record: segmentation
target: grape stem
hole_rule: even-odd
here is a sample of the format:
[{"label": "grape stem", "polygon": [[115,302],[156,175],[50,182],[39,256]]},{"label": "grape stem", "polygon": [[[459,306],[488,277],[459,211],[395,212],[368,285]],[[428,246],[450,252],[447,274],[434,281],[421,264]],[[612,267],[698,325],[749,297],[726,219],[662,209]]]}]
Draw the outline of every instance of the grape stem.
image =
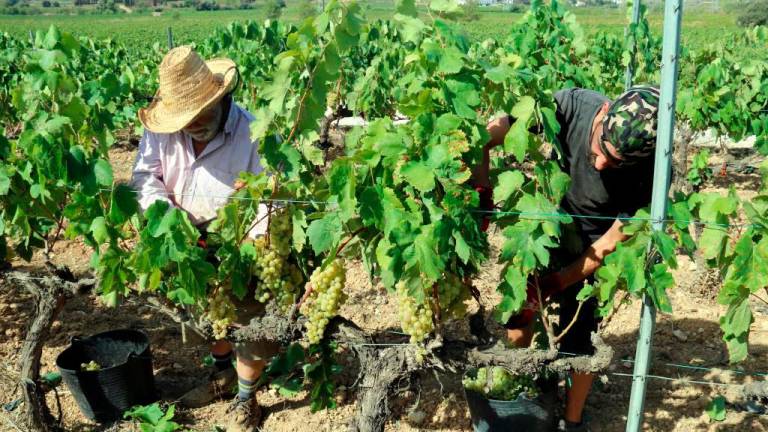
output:
[{"label": "grape stem", "polygon": [[[312,69],[308,78],[308,84],[300,99],[298,109],[294,123],[286,142],[289,143],[296,133],[298,129],[305,106],[307,97],[308,97],[312,90],[312,81],[316,74],[319,65],[324,62],[319,61]],[[325,59],[325,54],[330,41],[324,45],[321,52],[320,57]]]},{"label": "grape stem", "polygon": [[555,338],[554,343],[555,344],[559,343],[562,339],[570,330],[573,326],[577,320],[583,305],[585,301],[581,300],[583,301],[579,301],[576,311],[570,322],[566,328]]},{"label": "grape stem", "polygon": [[242,237],[239,241],[238,244],[242,244],[245,239],[247,238],[249,233],[260,223],[271,214],[272,210],[272,209],[271,205],[268,209],[267,214],[258,219],[244,232]]},{"label": "grape stem", "polygon": [[435,303],[435,313],[434,318],[438,324],[440,322],[441,316],[440,299],[438,289],[438,284],[434,283],[432,287],[433,291],[433,296]]},{"label": "grape stem", "polygon": [[361,227],[356,230],[346,239],[341,243],[337,249],[336,254],[337,255],[341,253],[344,249],[351,241],[353,239],[366,228],[362,227]]},{"label": "grape stem", "polygon": [[[312,284],[308,282],[306,285],[306,290],[297,304],[294,311],[300,309],[302,305],[311,294],[313,292],[314,288]],[[291,316],[291,317],[292,322],[295,317],[296,316]]]},{"label": "grape stem", "polygon": [[542,298],[538,277],[533,277],[533,284],[536,291],[538,302],[539,311],[542,318],[542,323],[545,329],[550,349],[556,349],[555,342],[556,344],[556,339],[552,329],[548,314],[546,312],[544,304]]},{"label": "grape stem", "polygon": [[601,330],[605,328],[609,325],[613,318],[616,314],[621,306],[627,299],[629,297],[629,293],[625,292],[619,301],[615,305],[608,316],[604,319],[602,321],[600,325]]}]

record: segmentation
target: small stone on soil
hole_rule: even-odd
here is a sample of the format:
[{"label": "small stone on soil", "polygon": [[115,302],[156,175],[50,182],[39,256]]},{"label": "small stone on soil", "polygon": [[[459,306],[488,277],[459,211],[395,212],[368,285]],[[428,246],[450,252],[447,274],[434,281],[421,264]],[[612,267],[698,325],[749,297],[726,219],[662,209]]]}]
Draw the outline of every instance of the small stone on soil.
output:
[{"label": "small stone on soil", "polygon": [[682,342],[683,342],[687,341],[688,337],[686,333],[679,329],[675,329],[672,333],[675,338]]},{"label": "small stone on soil", "polygon": [[426,413],[424,411],[420,410],[414,410],[410,412],[409,412],[407,416],[408,422],[414,425],[419,425],[423,423],[426,417]]}]

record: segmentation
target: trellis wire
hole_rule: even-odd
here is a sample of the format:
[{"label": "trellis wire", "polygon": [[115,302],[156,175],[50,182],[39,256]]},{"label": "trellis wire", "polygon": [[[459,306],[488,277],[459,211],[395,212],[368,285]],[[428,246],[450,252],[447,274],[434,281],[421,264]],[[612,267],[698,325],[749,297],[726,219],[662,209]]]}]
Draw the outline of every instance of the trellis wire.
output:
[{"label": "trellis wire", "polygon": [[[562,212],[551,213],[543,212],[508,211],[496,210],[486,210],[476,209],[469,212],[480,214],[495,215],[516,215],[528,219],[545,220],[567,218],[601,220],[637,221],[652,222],[695,224],[693,225],[727,228],[760,227],[760,225],[747,223],[741,224],[729,224],[713,222],[709,222],[693,219],[688,220],[667,218],[658,220],[650,217],[622,216],[581,215]],[[337,206],[337,202],[331,201],[288,199],[262,198],[241,197],[230,195],[202,194],[192,193],[175,193],[167,192],[156,192],[152,194],[167,197],[189,197],[193,199],[200,198],[246,201],[266,203]],[[101,191],[110,192],[113,190],[105,188]]]},{"label": "trellis wire", "polygon": [[742,384],[724,383],[708,381],[695,380],[691,380],[680,378],[667,377],[658,375],[649,374],[641,375],[637,375],[625,373],[613,372],[609,372],[610,375],[626,377],[637,378],[650,378],[662,380],[667,381],[678,382],[688,384],[708,385],[713,386],[738,387],[742,387]]}]

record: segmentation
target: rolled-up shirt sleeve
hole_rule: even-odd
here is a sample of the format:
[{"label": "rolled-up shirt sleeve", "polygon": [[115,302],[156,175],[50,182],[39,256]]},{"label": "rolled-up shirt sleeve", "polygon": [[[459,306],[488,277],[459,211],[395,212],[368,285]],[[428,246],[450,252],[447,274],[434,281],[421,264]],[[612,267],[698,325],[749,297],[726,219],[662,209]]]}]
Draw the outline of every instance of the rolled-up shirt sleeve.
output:
[{"label": "rolled-up shirt sleeve", "polygon": [[140,206],[143,212],[158,200],[167,202],[169,205],[174,206],[174,202],[169,198],[169,192],[163,180],[164,175],[162,166],[160,150],[161,144],[154,134],[145,131],[140,143],[135,163],[132,172],[131,185],[137,192]]}]

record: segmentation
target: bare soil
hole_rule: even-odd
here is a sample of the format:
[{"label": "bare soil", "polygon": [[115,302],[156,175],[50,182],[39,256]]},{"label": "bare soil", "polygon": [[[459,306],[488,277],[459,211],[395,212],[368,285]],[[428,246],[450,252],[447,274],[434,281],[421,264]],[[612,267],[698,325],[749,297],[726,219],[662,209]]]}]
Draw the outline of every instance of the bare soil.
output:
[{"label": "bare soil", "polygon": [[[734,401],[734,389],[725,385],[714,386],[686,383],[681,380],[694,380],[736,384],[763,378],[728,371],[766,372],[768,368],[768,306],[755,303],[749,359],[739,365],[729,366],[717,319],[724,311],[712,294],[719,288],[716,278],[693,280],[695,265],[684,256],[675,277],[680,288],[669,293],[675,313],[658,316],[654,337],[652,374],[680,380],[674,381],[651,378],[648,385],[644,431],[768,431],[768,417],[729,410],[725,422],[711,422],[705,412],[707,403],[719,393]],[[170,403],[207,376],[211,369],[201,363],[208,350],[204,341],[190,339],[184,344],[179,326],[147,305],[131,302],[114,309],[106,308],[93,296],[77,297],[67,304],[55,323],[43,354],[43,371],[55,371],[55,357],[68,345],[70,338],[118,328],[134,328],[144,330],[151,338],[156,379],[163,399]],[[418,377],[391,400],[393,416],[386,426],[386,431],[471,431],[471,425],[458,375],[429,373]],[[602,334],[616,352],[613,364],[597,381],[586,408],[593,431],[624,431],[631,384],[632,364],[624,361],[634,358],[640,306],[636,300],[620,308]],[[355,377],[345,376],[337,398],[339,406],[337,410],[311,413],[306,391],[293,398],[284,398],[268,388],[260,389],[257,396],[266,414],[260,430],[274,432],[305,431],[344,431],[355,410]],[[6,281],[0,282],[0,404],[11,403],[21,397],[17,382],[19,348],[35,306],[33,299],[23,290]],[[346,289],[350,296],[341,314],[371,332],[399,332],[396,305],[381,286],[372,285],[361,263],[350,263]],[[58,393],[65,431],[139,431],[138,425],[125,422],[104,426],[91,423],[81,415],[70,393],[64,387]],[[211,431],[226,421],[228,401],[222,400],[200,409],[177,409],[177,419],[192,431]],[[56,262],[70,266],[79,276],[87,272],[90,252],[79,243],[62,240],[54,250]],[[476,280],[488,309],[494,304],[500,267],[493,258]],[[716,179],[707,189],[723,191],[733,184],[745,197],[754,192],[757,174],[747,174],[735,179]],[[111,153],[118,180],[128,180],[134,155],[131,149],[118,148]],[[23,405],[9,411],[0,408],[0,431],[25,431],[20,421]],[[692,364],[715,370],[703,371],[673,367],[671,363]],[[29,263],[13,263],[34,270],[40,270],[39,259]],[[49,404],[57,414],[56,396],[49,394]],[[458,322],[455,332],[463,332],[467,324]],[[499,233],[493,233],[492,244],[499,245]],[[496,335],[502,335],[499,326],[492,326]]]}]

